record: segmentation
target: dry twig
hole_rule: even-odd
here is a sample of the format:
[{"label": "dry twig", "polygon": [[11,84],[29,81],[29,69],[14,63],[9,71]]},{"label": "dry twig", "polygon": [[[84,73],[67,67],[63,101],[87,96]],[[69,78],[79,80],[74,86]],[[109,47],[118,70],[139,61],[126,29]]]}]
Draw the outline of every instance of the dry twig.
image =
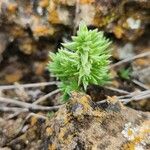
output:
[{"label": "dry twig", "polygon": [[124,90],[119,89],[112,87],[105,86],[105,88],[119,93],[125,94],[129,94],[129,92]]},{"label": "dry twig", "polygon": [[[46,86],[53,85],[57,85],[61,82],[57,81],[52,81],[54,82],[44,82],[38,83],[24,84],[20,84],[19,86],[25,88],[41,87]],[[0,90],[4,90],[15,89],[19,87],[17,86],[19,85],[2,85],[1,87],[0,85]]]},{"label": "dry twig", "polygon": [[127,58],[116,63],[111,65],[110,68],[112,68],[120,65],[127,62],[137,59],[143,57],[145,57],[150,55],[150,52],[145,52],[143,53],[142,53],[130,58]]},{"label": "dry twig", "polygon": [[57,109],[61,107],[59,106],[54,106],[50,107],[46,106],[42,106],[34,104],[32,104],[28,103],[15,100],[8,98],[6,98],[0,97],[0,102],[9,104],[13,104],[19,106],[23,108],[26,108],[30,110],[37,110],[48,111],[57,110]]},{"label": "dry twig", "polygon": [[[5,106],[1,107],[0,105],[0,111],[5,112],[28,112],[30,110],[28,108],[24,108],[14,107],[9,107]],[[7,117],[7,119],[8,119],[8,118]]]},{"label": "dry twig", "polygon": [[[150,90],[145,90],[147,91],[137,92],[133,92],[127,95],[119,96],[117,96],[117,97],[119,101],[124,103],[125,104],[126,104],[132,101],[136,101],[148,98],[150,98]],[[107,99],[97,102],[97,104],[101,104],[106,102]]]},{"label": "dry twig", "polygon": [[134,79],[133,81],[132,79],[132,82],[141,87],[145,89],[146,90],[150,89],[149,88],[149,87],[139,81],[138,81]]},{"label": "dry twig", "polygon": [[57,93],[61,91],[58,89],[55,90],[47,94],[42,97],[41,97],[34,102],[32,103],[34,104],[38,104],[42,102],[47,99],[47,98],[52,96]]}]

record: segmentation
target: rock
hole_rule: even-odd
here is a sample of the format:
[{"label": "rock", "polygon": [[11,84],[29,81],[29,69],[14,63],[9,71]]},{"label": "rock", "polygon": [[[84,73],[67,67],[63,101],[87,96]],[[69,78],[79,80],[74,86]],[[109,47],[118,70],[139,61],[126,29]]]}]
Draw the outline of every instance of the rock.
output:
[{"label": "rock", "polygon": [[[150,7],[148,0],[140,1],[142,0],[132,0],[134,1],[126,0],[104,0],[106,1],[100,0],[99,1],[93,0],[78,0],[80,1],[74,0],[58,0],[60,1],[52,0],[42,0],[34,1],[34,0],[22,2],[7,0],[9,1],[1,0],[0,5],[0,14],[3,19],[1,21],[1,26],[5,25],[5,30],[10,32],[9,34],[15,33],[12,36],[15,38],[19,35],[23,36],[28,33],[26,29],[30,29],[35,39],[37,39],[42,36],[48,37],[49,36],[53,36],[61,30],[61,26],[54,26],[57,25],[62,25],[69,26],[73,28],[74,24],[78,25],[81,20],[84,20],[87,24],[99,27],[103,27],[109,32],[113,32],[117,38],[126,38],[130,40],[134,39],[140,36],[144,31],[145,26],[148,24],[147,18],[148,16],[148,10]],[[12,28],[20,28],[18,32],[13,32]],[[73,11],[74,9],[78,9],[77,11]],[[9,27],[12,30],[8,30]],[[137,8],[139,8],[137,12]],[[130,35],[130,37],[126,36]]]},{"label": "rock", "polygon": [[126,107],[121,104],[116,100],[110,101],[105,107],[98,107],[91,101],[90,97],[84,94],[80,93],[74,93],[70,101],[57,112],[52,120],[47,121],[45,132],[46,136],[43,141],[43,148],[47,143],[46,149],[53,150],[58,149],[65,150],[82,149],[89,150],[87,149],[104,150],[113,150],[118,149],[125,150],[138,149],[140,148],[144,150],[149,150],[150,119],[150,114],[134,110],[130,108]]},{"label": "rock", "polygon": [[1,32],[0,33],[0,63],[2,60],[2,54],[6,48],[9,42],[8,38],[7,40],[8,37],[5,33]]},{"label": "rock", "polygon": [[19,118],[16,120],[5,120],[0,118],[0,147],[4,146],[6,143],[10,141],[17,136],[21,129],[23,124],[23,120],[20,118]]},{"label": "rock", "polygon": [[[58,44],[57,42],[62,40],[69,36],[72,31],[75,33],[78,26],[81,21],[84,21],[88,26],[93,27],[97,27],[107,33],[113,37],[127,41],[132,44],[136,40],[140,38],[144,33],[147,33],[147,29],[149,17],[148,12],[150,5],[149,0],[104,0],[77,0],[36,0],[25,1],[11,0],[0,0],[0,44],[0,62],[2,63],[2,69],[0,65],[0,72],[4,73],[2,70],[4,68],[8,61],[4,56],[10,57],[15,53],[20,56],[28,58],[30,65],[34,62],[36,58],[32,57],[38,55],[44,51],[44,55],[48,53],[48,51],[53,51],[57,49]],[[13,74],[5,79],[0,74],[0,78],[2,84],[11,83],[27,78],[28,77],[24,77],[24,72],[19,72]],[[42,62],[38,62],[41,68],[42,64],[48,61],[47,56],[42,58]],[[38,74],[43,75],[45,71],[40,71],[43,69],[40,69],[35,71],[37,75]],[[15,79],[16,74],[20,74],[19,75]],[[10,53],[11,48],[13,52]],[[38,77],[38,80],[42,77]],[[13,80],[9,79],[13,77]],[[30,71],[34,72],[34,70]]]},{"label": "rock", "polygon": [[145,84],[149,87],[150,87],[150,66],[149,68],[150,60],[150,56],[145,57],[147,58],[142,58],[135,60],[132,64],[133,71],[132,74],[133,77],[136,78],[141,82]]}]

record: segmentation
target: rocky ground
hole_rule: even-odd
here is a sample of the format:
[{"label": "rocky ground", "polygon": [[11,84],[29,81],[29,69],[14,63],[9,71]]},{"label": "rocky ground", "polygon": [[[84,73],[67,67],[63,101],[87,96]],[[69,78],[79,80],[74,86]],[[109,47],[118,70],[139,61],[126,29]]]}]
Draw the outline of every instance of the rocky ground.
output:
[{"label": "rocky ground", "polygon": [[[150,93],[150,47],[149,36],[150,30],[149,26],[150,18],[149,12],[150,4],[149,0],[52,0],[32,0],[28,1],[10,0],[1,0],[0,3],[0,150],[20,150],[24,149],[27,150],[48,149],[52,150],[57,149],[98,149],[102,150],[106,149],[111,150],[119,149],[140,150],[150,149],[150,127],[149,117],[150,105],[149,97]],[[104,31],[106,36],[113,41],[110,71],[112,76],[112,82],[104,87],[101,87],[92,85],[88,87],[87,93],[90,97],[82,93],[74,93],[71,98],[70,102],[60,107],[60,97],[61,93],[57,90],[57,83],[54,77],[50,76],[46,68],[47,63],[49,60],[48,55],[49,51],[56,51],[62,41],[70,40],[71,35],[75,34],[80,21],[83,21],[92,29],[96,27],[100,30]],[[27,83],[31,84],[30,88],[22,85]],[[41,83],[36,86],[30,83]],[[18,101],[23,102],[18,104]]]}]

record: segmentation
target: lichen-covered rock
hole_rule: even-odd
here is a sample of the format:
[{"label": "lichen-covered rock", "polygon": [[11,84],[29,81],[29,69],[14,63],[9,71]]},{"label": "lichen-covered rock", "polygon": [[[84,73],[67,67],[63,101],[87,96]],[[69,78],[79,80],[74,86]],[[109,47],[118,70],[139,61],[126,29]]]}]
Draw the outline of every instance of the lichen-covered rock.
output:
[{"label": "lichen-covered rock", "polygon": [[144,150],[149,150],[150,130],[150,117],[149,113],[145,113],[136,111],[132,109],[125,107],[121,104],[115,99],[109,98],[108,104],[104,107],[99,107],[94,104],[91,100],[89,96],[82,94],[73,93],[72,97],[69,102],[58,111],[52,120],[48,121],[47,120],[45,132],[46,136],[43,141],[43,148],[47,143],[46,149],[53,150],[57,150],[59,149],[64,150],[83,149],[87,150],[91,149],[100,150],[113,150],[117,149],[124,150],[135,150],[140,148]]},{"label": "lichen-covered rock", "polygon": [[[149,16],[148,11],[150,7],[150,3],[149,0],[84,0],[32,0],[28,1],[8,0],[0,0],[0,61],[2,64],[7,64],[8,60],[4,57],[7,56],[11,57],[12,53],[5,51],[10,51],[10,49],[13,49],[13,53],[17,53],[20,58],[19,52],[24,55],[30,57],[27,57],[28,60],[32,59],[34,63],[36,61],[34,56],[41,52],[46,54],[43,60],[45,64],[47,60],[48,51],[52,51],[56,48],[51,49],[51,45],[56,45],[55,43],[61,40],[65,37],[68,37],[73,30],[75,34],[76,29],[80,22],[80,21],[84,21],[87,25],[100,28],[101,29],[108,33],[112,33],[116,38],[125,40],[130,41],[134,41],[143,35],[147,31],[147,27],[149,22]],[[15,81],[21,81],[21,79],[24,79],[24,72],[21,72],[19,77],[14,80],[7,82],[1,74],[2,83],[12,83]],[[3,67],[0,66],[0,71],[3,75]],[[29,61],[30,65],[33,62]],[[44,71],[40,73],[43,75]],[[13,48],[10,46],[14,46]]]},{"label": "lichen-covered rock", "polygon": [[[104,0],[98,0],[100,1],[92,0],[58,0],[60,1],[53,0],[23,1],[21,2],[16,0],[10,1],[12,0],[0,0],[0,8],[1,26],[5,25],[6,30],[11,27],[10,33],[13,28],[20,27],[19,33],[23,36],[25,29],[31,28],[30,29],[33,35],[36,39],[42,36],[52,36],[56,33],[61,30],[61,26],[54,26],[57,25],[63,25],[73,27],[75,23],[77,26],[82,19],[89,25],[93,25],[99,27],[104,27],[109,32],[113,32],[117,38],[124,38],[123,34],[127,39],[131,40],[136,38],[141,35],[144,31],[145,26],[148,24],[148,10],[150,7],[150,2],[147,0],[142,1],[140,0]],[[13,33],[13,38],[18,37],[18,32]]]}]

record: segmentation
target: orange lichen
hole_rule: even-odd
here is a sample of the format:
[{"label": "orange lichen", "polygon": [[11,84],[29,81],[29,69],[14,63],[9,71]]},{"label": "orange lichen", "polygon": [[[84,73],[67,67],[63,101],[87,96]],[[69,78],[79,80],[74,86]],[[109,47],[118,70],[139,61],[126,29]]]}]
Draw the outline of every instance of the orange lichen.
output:
[{"label": "orange lichen", "polygon": [[20,28],[22,27],[16,26],[11,26],[10,34],[15,37],[15,38],[20,37],[23,35],[25,35],[25,33],[24,29]]},{"label": "orange lichen", "polygon": [[49,35],[50,33],[50,35],[54,34],[54,30],[52,28],[48,28],[47,26],[42,25],[40,26],[41,25],[37,26],[33,29],[34,34],[40,36]]},{"label": "orange lichen", "polygon": [[61,23],[60,19],[59,18],[58,12],[56,10],[52,10],[51,12],[50,10],[49,19],[48,17],[49,22],[53,24],[57,24]]},{"label": "orange lichen", "polygon": [[84,111],[88,111],[91,107],[89,104],[89,101],[87,96],[83,96],[80,100],[80,104],[82,104],[84,108]]},{"label": "orange lichen", "polygon": [[115,26],[113,30],[113,31],[115,35],[118,39],[122,38],[124,32],[121,26]]},{"label": "orange lichen", "polygon": [[141,59],[143,58],[135,60],[134,64],[135,62],[137,65],[138,66],[144,66],[148,65],[149,62],[150,64],[150,61],[147,59]]},{"label": "orange lichen", "polygon": [[35,74],[38,75],[42,75],[45,69],[45,67],[47,63],[47,61],[43,62],[36,62],[34,66],[35,66]]},{"label": "orange lichen", "polygon": [[7,74],[5,77],[6,82],[9,83],[13,83],[19,81],[22,77],[23,75],[21,70],[17,70],[11,74]]},{"label": "orange lichen", "polygon": [[104,113],[99,111],[100,110],[94,110],[93,113],[94,118],[95,117],[99,117],[104,116]]},{"label": "orange lichen", "polygon": [[38,34],[44,34],[48,32],[48,28],[44,26],[38,26],[34,28],[34,32]]},{"label": "orange lichen", "polygon": [[32,43],[34,42],[30,39],[26,38],[23,43],[22,42],[19,46],[20,50],[24,52],[25,54],[29,54],[28,55],[33,53],[35,49],[35,43]]},{"label": "orange lichen", "polygon": [[66,117],[66,119],[65,117],[63,121],[64,125],[68,123],[69,122],[71,118],[71,114],[69,112]]},{"label": "orange lichen", "polygon": [[[60,131],[58,135],[58,139],[63,142],[63,143],[68,144],[68,143],[71,143],[72,140],[74,135],[73,133],[72,134],[68,134],[69,131],[68,131],[68,126],[66,127],[61,128]],[[68,134],[68,135],[67,134]]]},{"label": "orange lichen", "polygon": [[98,14],[100,13],[96,14],[93,20],[93,24],[100,27],[104,26],[110,23],[114,18],[114,13],[111,14],[107,16],[102,16]]},{"label": "orange lichen", "polygon": [[52,144],[48,146],[48,150],[56,150],[56,148],[55,144]]},{"label": "orange lichen", "polygon": [[15,3],[11,3],[13,4],[9,4],[7,8],[8,12],[13,13],[15,13],[17,9],[17,4]]},{"label": "orange lichen", "polygon": [[115,96],[109,97],[111,96],[107,96],[107,102],[113,104],[117,103],[118,102],[118,98]]},{"label": "orange lichen", "polygon": [[51,136],[53,132],[52,128],[48,127],[46,129],[46,134],[47,136]]},{"label": "orange lichen", "polygon": [[31,126],[34,126],[37,122],[38,118],[37,120],[37,117],[33,117],[35,116],[31,117]]},{"label": "orange lichen", "polygon": [[74,6],[77,1],[78,0],[53,0],[54,3],[59,5],[63,5]]},{"label": "orange lichen", "polygon": [[79,0],[79,3],[82,4],[90,4],[96,1],[94,0]]},{"label": "orange lichen", "polygon": [[42,0],[39,2],[39,6],[43,7],[44,8],[48,6],[49,4],[49,0]]}]

